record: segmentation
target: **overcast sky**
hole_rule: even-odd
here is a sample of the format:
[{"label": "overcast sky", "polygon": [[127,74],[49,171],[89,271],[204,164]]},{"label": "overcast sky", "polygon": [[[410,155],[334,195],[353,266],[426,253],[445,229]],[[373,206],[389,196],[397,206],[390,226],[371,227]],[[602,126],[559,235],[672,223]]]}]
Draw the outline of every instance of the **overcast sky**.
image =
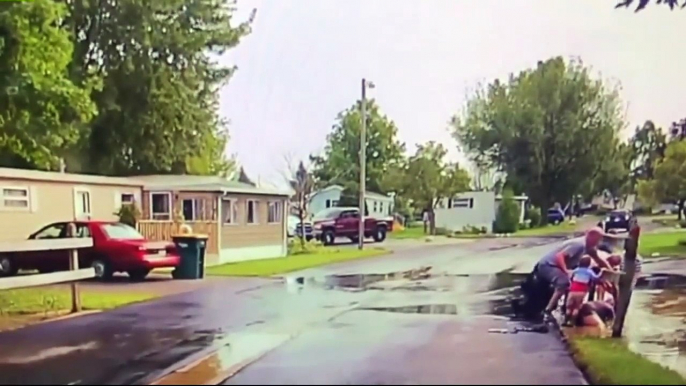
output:
[{"label": "overcast sky", "polygon": [[652,6],[640,13],[614,9],[615,0],[245,0],[238,0],[239,18],[246,19],[253,8],[257,8],[254,30],[238,47],[220,59],[223,63],[238,65],[238,72],[221,93],[221,115],[231,120],[229,153],[235,154],[250,176],[264,183],[281,184],[286,154],[297,160],[321,151],[337,113],[353,104],[359,96],[361,77],[373,80],[377,87],[370,91],[370,97],[376,98],[384,113],[396,122],[401,138],[412,152],[415,144],[431,140],[441,141],[451,149],[451,158],[459,160],[461,156],[447,130],[447,120],[460,110],[470,89],[479,83],[535,65],[537,61],[558,55],[579,57],[605,78],[620,82],[631,128],[649,118],[662,126],[686,116],[686,57],[683,53],[686,11],[672,12],[662,6]]}]

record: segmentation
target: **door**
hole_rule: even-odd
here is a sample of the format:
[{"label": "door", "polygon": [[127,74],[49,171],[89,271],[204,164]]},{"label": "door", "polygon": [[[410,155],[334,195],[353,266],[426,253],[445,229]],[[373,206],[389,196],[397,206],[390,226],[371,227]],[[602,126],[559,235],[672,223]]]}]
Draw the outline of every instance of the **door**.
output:
[{"label": "door", "polygon": [[[52,251],[36,251],[28,252],[21,258],[20,256],[18,266],[23,269],[36,269],[47,272],[68,269],[68,250],[54,250]],[[54,223],[43,228],[31,236],[30,239],[41,240],[59,239],[66,237],[66,223]]]},{"label": "door", "polygon": [[74,218],[78,220],[85,220],[90,219],[92,215],[91,206],[91,195],[89,190],[78,188],[74,188]]},{"label": "door", "polygon": [[336,223],[336,233],[341,236],[347,236],[345,237],[355,236],[358,232],[359,221],[358,218],[358,211],[345,211],[341,213],[338,221]]}]

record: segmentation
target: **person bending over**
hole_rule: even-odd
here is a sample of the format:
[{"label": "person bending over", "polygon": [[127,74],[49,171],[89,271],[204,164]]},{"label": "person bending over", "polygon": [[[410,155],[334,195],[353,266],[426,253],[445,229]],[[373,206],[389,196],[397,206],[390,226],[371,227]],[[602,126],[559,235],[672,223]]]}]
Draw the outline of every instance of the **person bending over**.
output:
[{"label": "person bending over", "polygon": [[601,335],[604,335],[608,328],[614,320],[615,316],[614,308],[609,303],[601,301],[591,301],[583,304],[580,308],[576,317],[575,324],[578,327],[593,327],[598,328]]},{"label": "person bending over", "polygon": [[539,278],[554,287],[554,291],[544,312],[548,314],[555,310],[561,298],[569,289],[571,285],[570,276],[572,270],[578,267],[580,259],[585,255],[589,255],[599,268],[610,268],[605,260],[598,255],[598,246],[604,237],[609,236],[599,227],[594,227],[588,231],[583,240],[575,239],[569,240],[540,259],[537,265],[536,270]]}]

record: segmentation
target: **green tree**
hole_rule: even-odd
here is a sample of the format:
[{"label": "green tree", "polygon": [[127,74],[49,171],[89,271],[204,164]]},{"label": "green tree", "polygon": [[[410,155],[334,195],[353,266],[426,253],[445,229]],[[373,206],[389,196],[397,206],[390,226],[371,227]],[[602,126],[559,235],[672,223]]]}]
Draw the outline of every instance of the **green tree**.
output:
[{"label": "green tree", "polygon": [[610,90],[599,80],[593,79],[588,69],[577,61],[565,62],[560,56],[540,63],[536,67],[511,76],[505,81],[495,80],[469,100],[463,114],[452,119],[453,134],[467,154],[474,158],[478,158],[506,173],[508,184],[519,188],[528,195],[534,204],[545,212],[553,202],[566,202],[585,186],[590,186],[601,173],[606,163],[611,160],[618,145],[618,132],[623,126],[620,102],[616,92]]},{"label": "green tree", "polygon": [[518,230],[520,215],[520,208],[515,199],[513,191],[507,188],[503,193],[502,198],[497,210],[495,223],[494,226],[494,231],[497,233],[514,233]]},{"label": "green tree", "polygon": [[653,204],[659,204],[669,202],[675,202],[678,206],[678,219],[681,220],[686,202],[686,142],[682,141],[674,141],[667,146],[664,159],[657,162],[654,173],[654,179],[650,180],[643,180],[639,181],[638,189],[640,198],[646,202]]},{"label": "green tree", "polygon": [[[607,191],[612,195],[613,203],[616,209],[619,201],[626,198],[628,194],[633,191],[632,181],[630,173],[630,169],[632,161],[632,151],[628,144],[621,143],[615,148],[606,162],[601,165],[600,172],[592,183],[592,190],[590,190],[591,195],[598,194]],[[589,191],[584,192],[579,193],[589,193]]]},{"label": "green tree", "polygon": [[[623,0],[615,6],[618,8],[628,8],[635,4],[636,6],[635,11],[638,12],[646,8],[651,2],[651,0]],[[686,2],[683,2],[680,4],[679,0],[656,0],[655,3],[659,5],[664,5],[668,6],[672,10],[678,7],[683,8],[686,6]]]},{"label": "green tree", "polygon": [[66,6],[50,0],[37,0],[28,2],[0,2],[0,165],[4,166],[56,170],[60,160],[79,139],[84,125],[95,115],[96,110],[89,96],[88,84],[81,88],[70,81],[67,71],[73,49],[68,32],[60,27],[60,22],[65,16]]},{"label": "green tree", "polygon": [[654,168],[658,160],[663,159],[667,143],[667,136],[663,133],[661,129],[656,127],[652,121],[647,121],[641,126],[637,127],[634,134],[629,141],[631,161],[631,176],[634,185],[639,180],[648,180],[653,178]]},{"label": "green tree", "polygon": [[[319,156],[310,156],[313,167],[313,175],[319,187],[336,184],[345,187],[344,199],[355,202],[359,189],[360,164],[359,160],[361,123],[360,102],[339,114],[331,132],[327,137],[327,141],[323,154]],[[382,183],[387,172],[396,165],[401,164],[405,147],[397,138],[397,126],[381,112],[374,100],[367,102],[366,139],[366,182],[367,190],[379,193],[385,193],[392,191]]]},{"label": "green tree", "polygon": [[439,143],[431,141],[423,145],[418,145],[415,154],[408,159],[401,177],[396,182],[395,189],[400,195],[412,201],[415,208],[429,211],[431,234],[435,234],[435,216],[434,212],[437,205],[445,199],[450,199],[459,193],[469,190],[471,180],[470,175],[456,164],[445,161],[447,150]]},{"label": "green tree", "polygon": [[70,70],[72,80],[81,81],[94,77],[102,77],[103,89],[92,94],[100,115],[93,121],[91,135],[81,143],[86,171],[120,175],[165,173],[229,174],[233,162],[223,156],[227,139],[227,123],[217,115],[218,89],[229,80],[236,68],[219,65],[213,57],[235,47],[250,30],[250,22],[235,24],[233,2],[223,0],[66,0],[69,10],[64,27],[71,32],[76,47]]}]

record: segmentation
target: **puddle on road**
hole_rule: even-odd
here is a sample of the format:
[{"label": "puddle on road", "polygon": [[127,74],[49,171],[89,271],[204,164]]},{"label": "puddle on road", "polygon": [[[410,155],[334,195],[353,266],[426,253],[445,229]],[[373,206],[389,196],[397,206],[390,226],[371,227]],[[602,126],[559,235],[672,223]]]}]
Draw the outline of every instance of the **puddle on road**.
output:
[{"label": "puddle on road", "polygon": [[394,307],[377,307],[359,308],[359,310],[366,311],[378,311],[395,313],[414,314],[423,314],[446,315],[457,315],[457,306],[454,304],[428,304],[426,305]]},{"label": "puddle on road", "polygon": [[686,316],[686,277],[677,275],[656,274],[639,279],[632,298],[631,309],[627,316],[625,335],[631,349],[660,364],[669,367],[686,376]]}]

